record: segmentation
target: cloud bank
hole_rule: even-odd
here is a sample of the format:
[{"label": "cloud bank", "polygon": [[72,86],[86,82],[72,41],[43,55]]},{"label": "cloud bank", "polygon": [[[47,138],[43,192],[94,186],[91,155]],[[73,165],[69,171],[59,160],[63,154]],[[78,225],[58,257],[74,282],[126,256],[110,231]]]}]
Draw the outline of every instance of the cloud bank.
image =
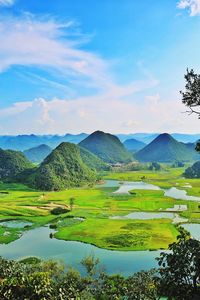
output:
[{"label": "cloud bank", "polygon": [[[42,133],[51,134],[71,132],[75,133],[84,132],[89,133],[98,129],[115,133],[146,132],[194,132],[193,129],[199,127],[199,120],[192,116],[188,117],[184,112],[186,108],[181,104],[179,100],[162,101],[158,94],[146,96],[143,105],[139,102],[132,103],[123,100],[123,98],[114,96],[111,98],[105,94],[98,97],[84,97],[74,100],[56,99],[48,100],[41,98],[25,102],[17,103],[0,111],[0,116],[1,124],[0,133],[14,134],[23,133]],[[6,133],[4,126],[6,123]]]}]

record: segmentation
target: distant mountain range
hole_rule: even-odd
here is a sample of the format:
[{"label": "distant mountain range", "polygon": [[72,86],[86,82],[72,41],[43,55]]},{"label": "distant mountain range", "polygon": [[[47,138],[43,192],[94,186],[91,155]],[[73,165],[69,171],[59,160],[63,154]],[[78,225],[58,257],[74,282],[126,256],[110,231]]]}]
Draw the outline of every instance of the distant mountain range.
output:
[{"label": "distant mountain range", "polygon": [[103,131],[96,131],[79,143],[80,146],[86,149],[91,152],[97,156],[105,162],[113,164],[118,163],[126,163],[132,161],[133,159],[132,155],[126,150],[124,146],[119,139],[119,138],[111,134],[102,132]]},{"label": "distant mountain range", "polygon": [[[39,145],[43,144],[47,145],[53,149],[63,142],[69,142],[77,144],[90,135],[85,133],[75,134],[70,134],[68,133],[64,135],[37,135],[33,134],[29,135],[5,136],[0,136],[0,148],[5,149],[17,150],[22,151],[39,146]],[[134,139],[143,143],[148,144],[156,138],[160,133],[135,133],[133,134],[115,134],[121,140],[119,141],[124,142],[128,139]],[[188,143],[193,143],[200,139],[200,134],[184,134],[174,133],[170,135],[181,142]]]},{"label": "distant mountain range", "polygon": [[82,140],[88,136],[87,134],[83,133],[79,134],[67,134],[62,136],[58,135],[33,135],[35,134],[27,135],[7,136],[0,136],[0,148],[5,149],[17,150],[22,151],[35,147],[36,147],[42,144],[48,145],[49,147],[53,148],[57,147],[60,143],[65,142],[69,142],[77,144]]},{"label": "distant mountain range", "polygon": [[27,150],[23,151],[24,154],[27,158],[28,159],[34,163],[40,163],[52,152],[52,148],[47,145],[43,144],[36,147],[31,148]]},{"label": "distant mountain range", "polygon": [[131,152],[133,153],[138,151],[145,147],[146,145],[146,144],[133,138],[131,139],[124,140],[126,141],[123,143],[126,149]]},{"label": "distant mountain range", "polygon": [[195,150],[195,143],[190,143],[186,144],[181,142],[179,142],[170,135],[166,133],[165,133],[158,136],[149,144],[139,151],[134,155],[136,159],[142,162],[167,162],[180,161],[189,162],[194,161],[198,159],[198,154]]},{"label": "distant mountain range", "polygon": [[[133,138],[146,144],[148,144],[152,141],[158,136],[161,134],[159,133],[136,133],[132,134],[117,134],[117,135],[120,139],[123,142],[128,139],[132,139]],[[196,141],[200,139],[200,134],[191,134],[175,133],[169,134],[178,141],[180,142],[187,143],[195,143]]]}]

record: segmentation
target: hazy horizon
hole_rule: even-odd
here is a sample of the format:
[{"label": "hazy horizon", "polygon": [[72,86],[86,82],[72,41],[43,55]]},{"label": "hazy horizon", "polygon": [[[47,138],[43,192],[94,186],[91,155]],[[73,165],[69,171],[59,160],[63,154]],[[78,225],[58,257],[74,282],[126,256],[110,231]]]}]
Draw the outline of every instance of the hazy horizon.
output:
[{"label": "hazy horizon", "polygon": [[[157,134],[158,135],[168,133],[166,134],[175,135],[175,134],[182,135],[192,135],[190,136],[200,135],[200,132],[191,133],[183,132],[145,132],[130,132],[126,133],[120,132],[114,132],[104,131],[102,132],[108,133],[114,135],[126,135],[124,136],[140,134],[141,135],[153,135]],[[68,135],[78,135],[85,134],[89,135],[96,131],[102,131],[103,130],[95,130],[95,131],[89,132],[76,132],[78,133],[72,132],[66,132],[62,134],[60,133],[48,133],[50,134],[42,133],[38,133],[40,134],[34,133],[28,133],[10,134],[0,134],[0,136],[19,136],[26,135],[31,136],[29,135],[44,136],[53,136],[55,135],[62,136],[70,134]]]}]

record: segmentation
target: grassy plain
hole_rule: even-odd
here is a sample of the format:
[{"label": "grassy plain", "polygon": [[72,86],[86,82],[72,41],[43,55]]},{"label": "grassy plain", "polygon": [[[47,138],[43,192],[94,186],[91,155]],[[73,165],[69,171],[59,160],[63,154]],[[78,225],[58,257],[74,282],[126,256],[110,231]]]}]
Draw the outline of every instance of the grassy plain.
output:
[{"label": "grassy plain", "polygon": [[[7,228],[0,226],[0,243],[8,243],[18,238],[26,230],[48,224],[53,224],[57,227],[55,237],[60,239],[69,240],[76,240],[94,244],[103,248],[119,250],[141,250],[167,248],[168,244],[176,240],[178,232],[177,228],[170,219],[140,220],[119,220],[109,219],[110,216],[119,215],[123,215],[135,211],[145,211],[154,212],[167,209],[172,207],[176,204],[186,204],[189,210],[180,214],[193,222],[200,222],[200,211],[198,202],[179,200],[164,196],[164,191],[160,190],[155,191],[151,190],[135,190],[133,195],[122,195],[112,194],[117,188],[107,188],[99,186],[91,188],[87,188],[73,189],[55,192],[44,192],[32,190],[23,185],[9,184],[0,184],[0,220],[9,220],[18,219],[32,222],[32,227],[20,229]],[[134,181],[138,181],[142,178],[147,182],[158,185],[163,188],[168,188],[175,186],[178,188],[187,190],[189,195],[200,196],[200,180],[194,179],[190,180],[182,178],[183,168],[175,169],[167,167],[163,170],[158,172],[141,171],[137,171],[125,173],[106,173],[104,179],[110,179]],[[62,205],[69,208],[70,197],[74,197],[74,205],[72,211],[59,216],[52,215],[50,212],[52,205]],[[84,221],[74,220],[69,216],[80,217],[85,219]],[[193,188],[183,187],[189,183]]]}]

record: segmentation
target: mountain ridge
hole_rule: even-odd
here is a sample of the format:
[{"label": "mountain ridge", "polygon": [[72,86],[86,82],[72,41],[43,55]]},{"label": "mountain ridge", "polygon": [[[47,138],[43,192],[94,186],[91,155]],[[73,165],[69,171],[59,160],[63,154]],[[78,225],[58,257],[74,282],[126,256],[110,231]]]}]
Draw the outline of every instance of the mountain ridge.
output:
[{"label": "mountain ridge", "polygon": [[78,144],[82,147],[86,149],[96,155],[105,162],[113,164],[116,163],[123,163],[132,161],[132,155],[126,150],[124,146],[119,139],[119,138],[109,133],[105,133],[101,131],[95,131],[90,135]]},{"label": "mountain ridge", "polygon": [[135,158],[143,162],[162,162],[183,161],[187,162],[196,160],[197,158],[197,154],[195,150],[195,145],[192,151],[191,146],[191,144],[189,148],[189,146],[181,142],[179,142],[175,139],[169,134],[168,133],[164,133],[162,134],[161,134],[157,137],[149,144],[135,154]]}]

